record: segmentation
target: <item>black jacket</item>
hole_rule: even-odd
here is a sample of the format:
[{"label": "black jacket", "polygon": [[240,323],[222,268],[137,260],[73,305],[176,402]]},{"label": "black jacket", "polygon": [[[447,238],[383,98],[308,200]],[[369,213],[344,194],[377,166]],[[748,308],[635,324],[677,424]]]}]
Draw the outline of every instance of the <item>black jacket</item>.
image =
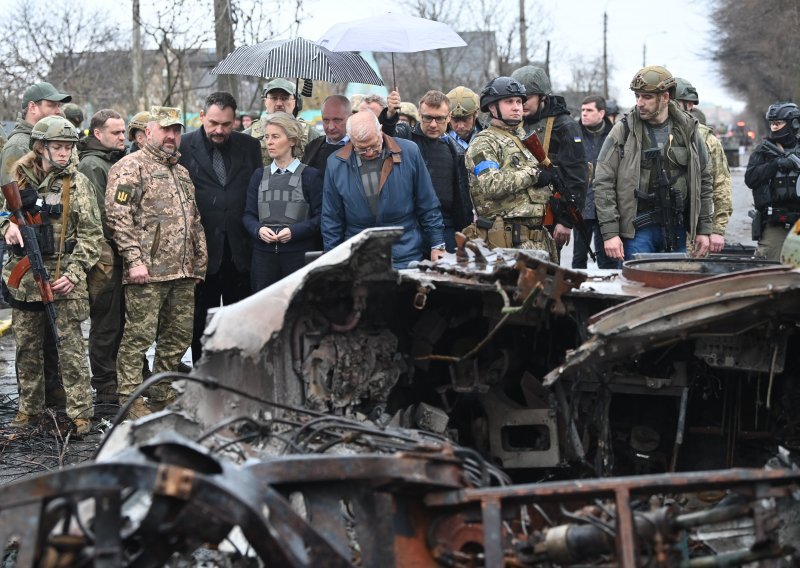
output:
[{"label": "black jacket", "polygon": [[251,240],[246,233],[242,221],[246,200],[248,184],[253,173],[262,166],[260,144],[255,138],[235,131],[230,134],[230,165],[227,169],[227,179],[224,188],[220,183],[213,169],[210,153],[206,145],[205,133],[202,128],[182,136],[179,163],[187,168],[195,187],[195,195],[205,232],[208,251],[208,274],[217,274],[222,262],[224,251],[224,242],[228,242],[236,268],[241,272],[249,272],[252,252]]},{"label": "black jacket", "polygon": [[[578,207],[582,208],[584,204],[588,179],[588,170],[580,126],[571,117],[563,97],[548,94],[545,105],[536,115],[526,118],[524,126],[526,134],[536,131],[543,144],[548,117],[554,117],[552,130],[548,152],[548,156],[559,169],[568,193],[576,200]],[[570,219],[559,219],[556,221],[571,227]]]},{"label": "black jacket", "polygon": [[442,211],[447,225],[451,219],[456,232],[462,230],[473,222],[473,207],[469,190],[469,181],[464,158],[464,150],[451,137],[446,135],[439,139],[431,139],[422,132],[418,124],[412,128],[406,123],[399,123],[399,115],[395,115],[394,120],[389,120],[384,111],[379,118],[381,122],[383,132],[388,135],[413,141],[417,146],[427,167],[431,169],[430,148],[432,144],[445,144],[452,154],[456,168],[455,176],[458,184],[454,189],[454,199],[451,211]]},{"label": "black jacket", "polygon": [[[585,127],[582,123],[579,123],[582,134],[582,141],[584,148],[587,162],[591,163],[594,170],[600,150],[613,125],[608,118],[604,118],[601,128],[594,132]],[[582,214],[585,219],[596,219],[596,211],[594,199],[593,175],[587,189],[585,204]]]}]

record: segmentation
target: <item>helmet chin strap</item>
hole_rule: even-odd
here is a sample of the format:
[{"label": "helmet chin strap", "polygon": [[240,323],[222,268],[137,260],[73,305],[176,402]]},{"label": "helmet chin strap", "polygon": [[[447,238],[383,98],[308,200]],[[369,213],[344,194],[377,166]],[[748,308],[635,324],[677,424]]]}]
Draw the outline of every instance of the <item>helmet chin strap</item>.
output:
[{"label": "helmet chin strap", "polygon": [[503,118],[499,105],[499,101],[494,103],[494,107],[498,116],[494,117],[498,119],[508,126],[514,127],[518,126],[522,121],[521,119],[513,120]]},{"label": "helmet chin strap", "polygon": [[71,156],[67,163],[63,165],[53,160],[52,157],[49,146],[46,142],[44,146],[47,154],[47,155],[42,154],[42,159],[48,163],[54,170],[61,171],[66,168],[71,160]]}]

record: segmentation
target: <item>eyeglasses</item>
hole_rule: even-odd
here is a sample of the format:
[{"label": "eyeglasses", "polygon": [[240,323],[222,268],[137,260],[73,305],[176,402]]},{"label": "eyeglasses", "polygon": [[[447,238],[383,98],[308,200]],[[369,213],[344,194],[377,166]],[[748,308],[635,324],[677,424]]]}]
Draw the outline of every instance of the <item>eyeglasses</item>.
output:
[{"label": "eyeglasses", "polygon": [[449,118],[449,114],[444,116],[421,115],[422,122],[429,123],[435,121],[436,123],[441,125],[446,123]]},{"label": "eyeglasses", "polygon": [[359,148],[354,145],[354,149],[357,154],[361,156],[368,154],[381,152],[382,147],[381,144],[379,144],[365,148]]}]

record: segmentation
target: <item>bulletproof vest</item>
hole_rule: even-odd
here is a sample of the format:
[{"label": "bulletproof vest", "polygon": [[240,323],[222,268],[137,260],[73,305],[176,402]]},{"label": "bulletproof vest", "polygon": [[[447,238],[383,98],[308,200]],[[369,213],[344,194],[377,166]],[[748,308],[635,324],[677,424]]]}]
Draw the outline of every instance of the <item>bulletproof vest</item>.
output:
[{"label": "bulletproof vest", "polygon": [[308,219],[309,207],[302,190],[302,172],[305,168],[305,164],[300,164],[295,171],[289,175],[272,176],[269,167],[265,168],[258,194],[258,201],[259,219],[262,224],[269,225],[287,225]]},{"label": "bulletproof vest", "polygon": [[[800,172],[793,168],[790,172],[783,172],[778,170],[776,174],[770,181],[770,190],[771,206],[788,207],[794,210],[800,210],[800,187],[798,187],[798,178]],[[791,148],[784,148],[785,154],[794,154],[800,156],[800,143]]]},{"label": "bulletproof vest", "polygon": [[[688,190],[688,175],[691,156],[689,143],[678,128],[670,128],[671,138],[668,138],[662,151],[663,164],[672,186],[680,192],[684,202],[686,202]],[[657,190],[657,175],[652,169],[654,165],[652,160],[645,158],[645,152],[654,145],[650,138],[648,130],[645,126],[640,161],[640,186],[644,193],[653,196]],[[637,210],[640,212],[654,209],[655,199],[645,200],[639,197]]]},{"label": "bulletproof vest", "polygon": [[427,139],[424,143],[423,153],[427,168],[430,175],[435,192],[441,204],[443,214],[449,217],[453,208],[456,180],[454,157],[448,144],[438,140]]}]

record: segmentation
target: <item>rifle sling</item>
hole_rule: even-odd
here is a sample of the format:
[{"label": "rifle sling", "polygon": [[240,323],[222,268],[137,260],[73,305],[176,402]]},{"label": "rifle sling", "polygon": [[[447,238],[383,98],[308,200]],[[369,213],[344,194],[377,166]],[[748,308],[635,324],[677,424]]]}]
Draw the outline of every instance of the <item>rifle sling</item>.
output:
[{"label": "rifle sling", "polygon": [[549,145],[552,133],[553,126],[555,118],[553,115],[547,118],[545,130],[545,134],[543,142],[543,146],[545,154],[549,156]]},{"label": "rifle sling", "polygon": [[57,260],[56,264],[55,275],[53,279],[54,282],[58,280],[60,276],[61,263],[65,242],[66,231],[69,218],[70,206],[70,195],[72,176],[68,175],[64,179],[62,190],[62,205],[61,230],[59,247]]},{"label": "rifle sling", "polygon": [[[492,125],[489,129],[502,136],[511,139],[516,145],[524,155],[532,155],[530,151],[524,145],[517,135],[516,136],[509,132],[497,127]],[[535,156],[533,161],[536,161]]]}]

